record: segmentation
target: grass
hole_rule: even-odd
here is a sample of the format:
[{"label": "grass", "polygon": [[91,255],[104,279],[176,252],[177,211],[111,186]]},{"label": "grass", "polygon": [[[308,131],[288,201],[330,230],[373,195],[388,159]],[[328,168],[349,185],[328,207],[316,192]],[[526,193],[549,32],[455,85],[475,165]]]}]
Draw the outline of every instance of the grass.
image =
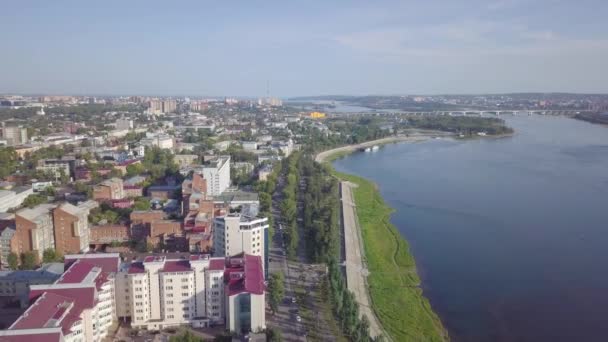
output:
[{"label": "grass", "polygon": [[357,215],[361,227],[367,265],[370,272],[368,282],[373,308],[384,329],[394,341],[444,341],[449,340],[447,332],[443,327],[439,318],[433,311],[427,299],[423,296],[413,257],[410,253],[408,244],[389,220],[393,210],[386,204],[373,183],[363,178],[334,171],[335,176],[359,185],[353,189],[357,208]]}]

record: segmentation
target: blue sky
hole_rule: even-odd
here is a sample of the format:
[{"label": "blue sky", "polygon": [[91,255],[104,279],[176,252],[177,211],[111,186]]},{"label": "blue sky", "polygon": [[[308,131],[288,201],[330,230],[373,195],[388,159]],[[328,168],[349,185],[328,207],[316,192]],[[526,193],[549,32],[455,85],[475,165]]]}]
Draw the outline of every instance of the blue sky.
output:
[{"label": "blue sky", "polygon": [[259,96],[265,94],[268,79],[272,95],[283,96],[337,94],[413,94],[518,92],[535,91],[608,92],[608,0],[561,0],[339,1],[235,1],[21,1],[5,0],[0,11],[0,92],[25,93],[128,94]]}]

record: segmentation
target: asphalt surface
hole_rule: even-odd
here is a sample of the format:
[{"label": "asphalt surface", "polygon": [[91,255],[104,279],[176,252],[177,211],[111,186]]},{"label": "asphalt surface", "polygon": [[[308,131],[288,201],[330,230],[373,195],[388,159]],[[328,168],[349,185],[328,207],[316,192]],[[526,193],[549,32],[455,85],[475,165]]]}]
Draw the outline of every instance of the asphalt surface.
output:
[{"label": "asphalt surface", "polygon": [[356,214],[354,199],[352,192],[352,184],[348,182],[341,182],[341,198],[342,204],[344,237],[345,247],[345,262],[347,285],[348,289],[354,293],[356,302],[358,302],[360,315],[366,315],[370,323],[370,335],[374,337],[382,334],[381,326],[370,305],[371,301],[367,289],[367,285],[366,278],[369,273],[365,266],[363,252],[363,246],[360,234],[360,229]]}]

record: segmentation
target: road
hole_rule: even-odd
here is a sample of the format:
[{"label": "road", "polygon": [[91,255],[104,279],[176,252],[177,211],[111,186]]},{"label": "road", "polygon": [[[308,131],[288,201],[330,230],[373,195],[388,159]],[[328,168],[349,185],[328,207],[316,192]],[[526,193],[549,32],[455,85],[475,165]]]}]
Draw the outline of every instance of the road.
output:
[{"label": "road", "polygon": [[370,334],[373,338],[382,334],[381,325],[378,320],[371,307],[371,302],[367,288],[366,278],[369,273],[365,266],[363,253],[364,249],[360,233],[361,233],[356,214],[354,198],[352,191],[352,183],[343,181],[341,184],[341,193],[342,209],[345,249],[345,262],[347,286],[349,290],[353,292],[358,303],[360,315],[366,315],[370,323]]},{"label": "road", "polygon": [[280,210],[281,195],[285,180],[282,173],[277,180],[277,188],[272,197],[272,213],[274,220],[274,234],[271,245],[269,249],[269,258],[270,256],[269,269],[269,273],[282,272],[285,277],[285,300],[281,302],[275,315],[268,315],[268,324],[280,330],[284,341],[306,341],[304,325],[296,321],[296,312],[298,309],[298,303],[292,303],[290,298],[295,298],[295,282],[298,278],[296,266],[292,265],[287,259],[284,241],[283,233],[279,226],[282,221]]}]

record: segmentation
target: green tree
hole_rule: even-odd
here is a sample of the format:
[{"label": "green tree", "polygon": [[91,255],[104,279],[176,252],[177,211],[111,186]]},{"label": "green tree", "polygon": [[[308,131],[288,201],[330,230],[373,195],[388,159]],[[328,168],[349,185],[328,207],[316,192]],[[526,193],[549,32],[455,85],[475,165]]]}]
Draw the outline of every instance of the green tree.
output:
[{"label": "green tree", "polygon": [[36,194],[31,194],[33,195],[29,195],[24,201],[22,205],[27,207],[32,208],[40,204],[46,203],[47,201],[47,197],[42,195]]},{"label": "green tree", "polygon": [[269,342],[281,342],[283,341],[282,336],[280,331],[275,329],[271,327],[267,327],[266,332],[266,341]]},{"label": "green tree", "polygon": [[10,268],[13,270],[15,270],[18,268],[19,264],[19,258],[17,254],[13,252],[11,252],[8,256],[7,260]]},{"label": "green tree", "polygon": [[33,251],[29,251],[22,254],[21,255],[21,269],[24,270],[32,270],[36,268],[37,264],[37,260],[36,256]]},{"label": "green tree", "polygon": [[150,204],[150,200],[144,197],[141,197],[136,199],[133,207],[133,210],[149,210],[151,205]]},{"label": "green tree", "polygon": [[43,255],[43,263],[59,262],[62,260],[63,256],[54,249],[53,248],[49,248],[44,250]]},{"label": "green tree", "polygon": [[169,342],[202,342],[205,340],[196,336],[189,330],[184,330],[178,335],[170,337]]},{"label": "green tree", "polygon": [[269,303],[271,308],[274,314],[278,309],[278,307],[283,298],[284,294],[284,277],[282,272],[271,273],[268,283]]}]

